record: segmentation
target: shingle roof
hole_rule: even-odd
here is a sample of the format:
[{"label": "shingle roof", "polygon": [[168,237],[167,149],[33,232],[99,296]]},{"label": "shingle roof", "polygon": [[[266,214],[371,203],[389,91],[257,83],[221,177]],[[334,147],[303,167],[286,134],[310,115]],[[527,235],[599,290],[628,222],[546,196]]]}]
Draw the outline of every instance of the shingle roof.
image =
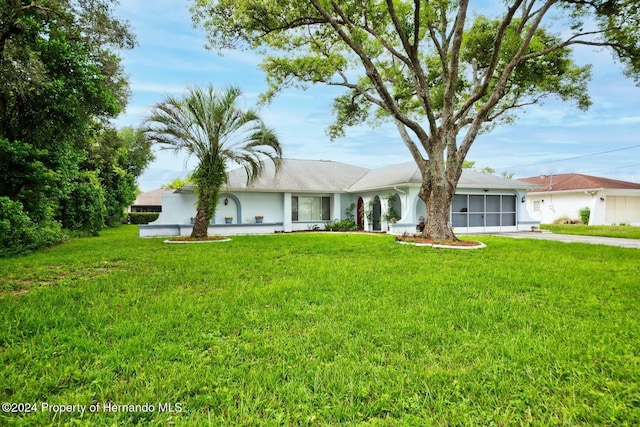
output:
[{"label": "shingle roof", "polygon": [[521,180],[531,183],[541,185],[545,188],[533,191],[561,191],[582,190],[605,189],[640,189],[640,184],[612,179],[573,173],[568,174],[563,174],[523,178]]},{"label": "shingle roof", "polygon": [[[401,164],[370,170],[361,178],[349,187],[349,191],[353,192],[370,190],[382,188],[392,188],[395,186],[406,184],[419,184],[423,181],[418,167],[415,162],[407,162]],[[537,187],[532,184],[495,175],[488,174],[468,169],[464,169],[458,184],[458,188],[491,189],[529,189]]]},{"label": "shingle roof", "polygon": [[[240,168],[230,171],[228,183],[224,190],[229,191],[292,192],[311,192],[315,193],[330,192],[360,192],[378,189],[392,188],[399,185],[419,184],[423,181],[417,166],[413,161],[376,169],[369,169],[334,161],[282,159],[280,168],[277,172],[272,162],[265,162],[265,170],[261,176],[250,185],[247,185],[245,169]],[[538,188],[534,184],[479,172],[465,169],[458,184],[458,188],[503,189],[527,189]],[[187,186],[178,191],[190,191],[192,186]]]},{"label": "shingle roof", "polygon": [[171,189],[156,189],[151,191],[140,193],[131,205],[132,206],[162,206],[162,194],[175,192]]},{"label": "shingle roof", "polygon": [[282,159],[280,168],[277,172],[272,162],[265,162],[265,170],[261,176],[249,186],[247,186],[246,173],[242,167],[229,172],[228,191],[269,191],[280,192],[285,191],[308,192],[343,192],[355,181],[368,171],[367,169],[339,162],[330,161]]}]

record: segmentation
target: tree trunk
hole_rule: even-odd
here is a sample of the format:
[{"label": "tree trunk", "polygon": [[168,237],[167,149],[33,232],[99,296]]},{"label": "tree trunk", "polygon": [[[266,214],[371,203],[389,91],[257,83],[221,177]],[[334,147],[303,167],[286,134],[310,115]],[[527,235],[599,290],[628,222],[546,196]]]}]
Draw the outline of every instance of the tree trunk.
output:
[{"label": "tree trunk", "polygon": [[192,238],[202,238],[208,236],[208,227],[211,219],[215,212],[215,207],[218,201],[219,190],[206,188],[200,184],[196,190],[198,195],[197,210],[193,228],[191,235]]},{"label": "tree trunk", "polygon": [[447,190],[439,187],[433,187],[430,192],[426,191],[422,193],[421,198],[425,203],[427,210],[427,215],[425,227],[423,232],[423,236],[437,241],[456,241],[458,240],[453,231],[450,221],[450,214],[452,198]]},{"label": "tree trunk", "polygon": [[452,165],[445,166],[444,162],[428,162],[423,175],[423,183],[419,195],[425,204],[427,212],[425,227],[423,231],[423,236],[437,241],[456,241],[458,240],[453,231],[450,221],[450,216],[451,206],[459,175]]},{"label": "tree trunk", "polygon": [[200,203],[198,203],[197,211],[191,235],[192,238],[203,238],[208,236],[208,226],[211,218],[211,214],[206,212],[208,210],[200,206]]}]

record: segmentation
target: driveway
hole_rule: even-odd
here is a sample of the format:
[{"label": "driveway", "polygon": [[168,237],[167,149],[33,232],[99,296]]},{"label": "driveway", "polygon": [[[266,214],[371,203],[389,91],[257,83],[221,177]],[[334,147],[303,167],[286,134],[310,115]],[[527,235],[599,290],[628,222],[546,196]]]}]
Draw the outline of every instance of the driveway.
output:
[{"label": "driveway", "polygon": [[635,239],[604,237],[585,236],[534,232],[528,232],[501,233],[494,234],[497,236],[504,237],[521,238],[558,241],[566,243],[583,243],[600,245],[615,246],[619,247],[640,249],[640,239]]}]

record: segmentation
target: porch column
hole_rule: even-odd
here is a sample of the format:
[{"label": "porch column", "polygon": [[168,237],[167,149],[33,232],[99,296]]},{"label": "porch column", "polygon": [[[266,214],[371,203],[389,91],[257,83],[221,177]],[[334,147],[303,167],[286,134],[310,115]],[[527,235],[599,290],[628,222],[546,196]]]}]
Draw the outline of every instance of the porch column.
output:
[{"label": "porch column", "polygon": [[341,194],[339,193],[334,193],[333,196],[333,208],[331,211],[331,216],[330,220],[332,221],[336,219],[341,220],[342,218],[341,196]]},{"label": "porch column", "polygon": [[283,206],[283,232],[292,232],[292,210],[291,193],[284,193]]},{"label": "porch column", "polygon": [[363,209],[364,213],[363,217],[364,223],[364,230],[369,231],[373,230],[373,223],[368,219],[372,217],[373,213],[372,212],[372,207],[370,203],[374,197],[371,196],[363,196]]},{"label": "porch column", "polygon": [[389,227],[389,223],[387,218],[386,217],[389,210],[389,202],[388,198],[380,198],[380,204],[381,210],[380,219],[381,227],[381,231],[388,231]]}]

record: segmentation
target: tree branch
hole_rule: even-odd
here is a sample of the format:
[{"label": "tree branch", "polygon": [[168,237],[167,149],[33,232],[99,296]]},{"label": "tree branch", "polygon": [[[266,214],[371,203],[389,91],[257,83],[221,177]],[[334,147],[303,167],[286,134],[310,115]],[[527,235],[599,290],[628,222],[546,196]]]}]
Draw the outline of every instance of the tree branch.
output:
[{"label": "tree branch", "polygon": [[422,176],[424,171],[427,161],[422,155],[418,149],[416,144],[411,138],[406,129],[405,125],[396,118],[394,121],[401,137],[405,145],[409,150],[414,160],[419,167]]},{"label": "tree branch", "polygon": [[499,78],[497,83],[484,106],[475,115],[469,131],[465,136],[460,146],[458,155],[465,157],[468,152],[480,129],[482,124],[487,118],[492,110],[503,97],[510,76],[514,69],[520,62],[525,53],[543,18],[549,10],[558,0],[548,0],[540,10],[524,38],[522,43],[518,51],[507,65]]},{"label": "tree branch", "polygon": [[501,46],[506,30],[511,23],[516,12],[524,0],[516,0],[513,5],[509,8],[498,29],[492,50],[493,54],[489,65],[485,71],[480,85],[461,107],[459,111],[456,115],[456,120],[457,120],[466,115],[476,102],[482,98],[487,92],[496,69],[499,62]]},{"label": "tree branch", "polygon": [[[382,108],[389,112],[392,116],[399,120],[410,128],[418,137],[421,141],[428,139],[428,136],[422,127],[401,111],[393,97],[386,87],[383,80],[371,59],[363,50],[362,46],[356,43],[344,30],[341,25],[319,2],[319,0],[310,0],[313,5],[316,9],[328,22],[332,26],[339,36],[361,60],[364,66],[367,75],[381,98],[382,104]],[[331,0],[331,4],[334,9],[344,20],[345,16],[344,12],[335,0]]]},{"label": "tree branch", "polygon": [[[444,120],[455,121],[453,114],[458,73],[460,64],[459,65],[460,52],[462,44],[468,4],[468,0],[460,0],[458,11],[454,22],[453,35],[453,40],[451,48],[448,70],[448,74],[445,75],[446,84],[445,85],[443,113]],[[450,124],[445,122],[443,125],[447,128]]]}]

